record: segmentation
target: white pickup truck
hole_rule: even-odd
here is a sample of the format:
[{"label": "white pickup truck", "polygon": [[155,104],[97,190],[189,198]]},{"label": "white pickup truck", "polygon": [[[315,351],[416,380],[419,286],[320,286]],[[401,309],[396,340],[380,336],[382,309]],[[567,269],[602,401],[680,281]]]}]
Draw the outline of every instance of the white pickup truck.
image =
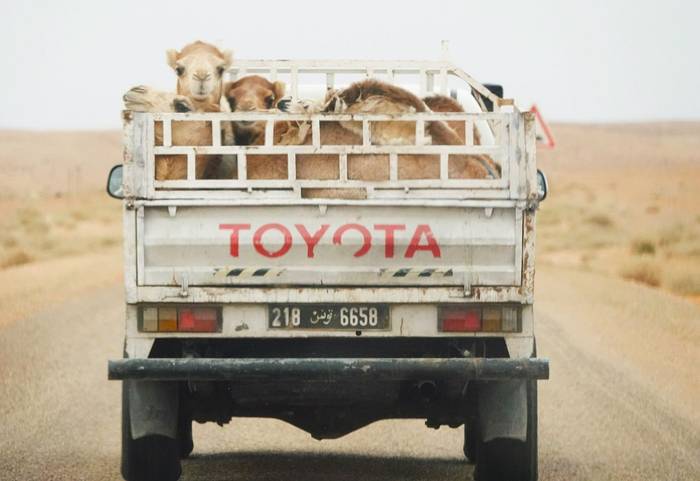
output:
[{"label": "white pickup truck", "polygon": [[[249,73],[288,78],[293,97],[299,94],[302,76],[322,76],[330,88],[337,80],[374,76],[399,82],[404,75],[417,85],[416,93],[449,93],[454,82],[462,96],[485,100],[489,111],[458,113],[418,113],[401,115],[252,113],[125,113],[125,162],[111,171],[107,190],[123,200],[126,309],[124,359],[109,361],[109,379],[123,380],[122,473],[126,480],[177,480],[181,473],[180,460],[192,452],[192,421],[227,423],[233,417],[272,417],[291,423],[318,439],[337,438],[383,418],[425,419],[427,427],[464,427],[464,452],[479,480],[537,480],[537,380],[549,378],[548,360],[536,358],[533,303],[536,208],[546,194],[546,181],[535,165],[535,120],[446,61],[249,61],[240,61],[226,74],[233,78]],[[454,179],[448,173],[452,154],[487,154],[500,165],[500,176],[487,179]],[[268,133],[264,145],[233,147],[222,142],[221,126],[232,121],[266,121]],[[374,145],[370,137],[372,123],[398,119],[416,123],[416,145]],[[363,145],[324,145],[319,139],[320,121],[352,120],[363,123]],[[296,156],[314,154],[337,155],[337,179],[297,179]],[[172,125],[180,120],[212,122],[211,146],[172,146]],[[426,121],[465,122],[465,146],[439,146],[423,143]],[[246,171],[255,154],[284,154],[288,161],[287,179],[247,180]],[[361,154],[383,154],[389,162],[387,179],[370,181],[353,179],[347,166],[351,156]],[[194,165],[199,155],[224,155],[235,160],[235,179],[196,179]],[[279,146],[271,142],[274,122],[290,120],[311,124],[311,145]],[[439,175],[430,179],[401,178],[401,156],[432,155],[439,164]],[[155,162],[159,155],[181,155],[189,165],[186,180],[155,180]],[[305,198],[305,188],[363,190],[361,198]],[[481,130],[481,145],[474,145],[474,126]],[[155,127],[162,129],[162,144],[155,143]]]}]

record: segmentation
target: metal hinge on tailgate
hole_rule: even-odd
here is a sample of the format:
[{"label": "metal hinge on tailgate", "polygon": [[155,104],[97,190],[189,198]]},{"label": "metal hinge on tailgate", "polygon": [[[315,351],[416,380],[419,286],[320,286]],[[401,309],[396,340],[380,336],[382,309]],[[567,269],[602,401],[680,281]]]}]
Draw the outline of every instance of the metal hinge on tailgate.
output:
[{"label": "metal hinge on tailgate", "polygon": [[469,273],[465,273],[464,277],[463,288],[463,296],[466,297],[471,297],[472,295],[472,290],[471,281]]},{"label": "metal hinge on tailgate", "polygon": [[[470,297],[472,294],[473,276],[473,272],[470,270],[466,270],[463,275],[463,297]],[[471,267],[473,264],[473,253],[469,246],[465,246],[465,265]],[[490,217],[490,214],[487,216]]]},{"label": "metal hinge on tailgate", "polygon": [[180,288],[181,288],[179,293],[180,297],[187,297],[189,294],[188,290],[189,288],[189,282],[188,275],[184,272],[181,276],[180,281]]}]

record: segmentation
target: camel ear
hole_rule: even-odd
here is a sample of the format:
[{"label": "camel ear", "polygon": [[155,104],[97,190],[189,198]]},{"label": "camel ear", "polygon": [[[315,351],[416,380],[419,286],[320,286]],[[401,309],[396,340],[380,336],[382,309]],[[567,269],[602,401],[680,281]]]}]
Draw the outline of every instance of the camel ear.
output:
[{"label": "camel ear", "polygon": [[227,69],[232,65],[233,59],[233,52],[230,50],[223,50],[222,54],[224,61],[223,68]]},{"label": "camel ear", "polygon": [[179,56],[179,54],[177,50],[173,49],[170,49],[166,51],[166,56],[167,62],[170,67],[174,69],[177,67],[177,60]]},{"label": "camel ear", "polygon": [[228,94],[231,89],[232,89],[235,82],[233,81],[228,81],[223,84],[222,91],[224,97],[227,97]]},{"label": "camel ear", "polygon": [[273,86],[272,90],[273,90],[276,101],[280,100],[284,97],[286,88],[286,84],[284,82],[278,81],[273,82]]},{"label": "camel ear", "polygon": [[223,84],[222,94],[222,98],[229,107],[230,111],[235,111],[235,98],[230,98],[229,94],[233,87],[236,82],[230,81]]}]

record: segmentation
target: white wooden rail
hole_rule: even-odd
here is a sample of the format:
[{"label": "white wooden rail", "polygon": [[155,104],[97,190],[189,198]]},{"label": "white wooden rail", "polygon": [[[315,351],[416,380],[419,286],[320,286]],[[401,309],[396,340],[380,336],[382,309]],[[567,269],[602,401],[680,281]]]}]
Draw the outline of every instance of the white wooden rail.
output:
[{"label": "white wooden rail", "polygon": [[372,60],[236,60],[234,64],[226,73],[228,78],[234,79],[253,74],[263,75],[275,81],[281,74],[290,75],[290,90],[294,98],[298,98],[299,76],[307,74],[325,75],[327,88],[337,88],[335,80],[338,75],[359,75],[372,78],[383,75],[391,82],[397,82],[401,76],[405,77],[418,75],[419,93],[421,97],[434,91],[435,80],[437,76],[439,89],[436,93],[448,94],[448,77],[455,77],[491,101],[494,106],[494,111],[498,111],[501,105],[512,105],[512,101],[499,98],[465,72],[446,59],[434,61],[422,61],[412,60],[394,61]]},{"label": "white wooden rail", "polygon": [[[226,76],[233,79],[252,74],[261,74],[273,81],[284,76],[293,97],[298,98],[300,84],[306,75],[319,75],[329,90],[353,76],[381,78],[396,82],[409,75],[414,83],[417,76],[421,96],[432,93],[448,94],[449,79],[453,77],[492,102],[494,111],[475,113],[420,113],[393,115],[377,114],[337,114],[333,113],[291,114],[278,111],[239,113],[133,113],[132,147],[144,150],[135,156],[145,161],[143,185],[132,185],[132,192],[140,192],[150,199],[247,198],[301,198],[301,189],[312,188],[339,189],[366,189],[367,199],[521,199],[525,191],[526,175],[521,114],[511,101],[499,98],[464,72],[446,60],[431,61],[277,60],[237,60]],[[484,179],[449,178],[451,155],[487,155],[501,166],[500,176]],[[301,155],[337,155],[338,178],[327,180],[297,179],[297,157]],[[388,175],[386,179],[374,181],[350,179],[348,173],[348,155],[383,155],[388,159]],[[372,141],[372,129],[376,124],[391,121],[410,121],[415,123],[415,142],[411,145],[378,145]],[[354,121],[362,124],[362,143],[357,145],[323,145],[321,137],[322,121]],[[226,145],[221,128],[235,121],[265,122],[264,144],[247,146]],[[465,122],[465,145],[431,145],[424,142],[427,122]],[[173,145],[173,122],[207,122],[211,125],[212,137],[210,145],[202,146]],[[248,167],[259,155],[284,155],[287,159],[287,179],[249,180]],[[401,179],[399,173],[402,156],[429,155],[439,159],[439,175],[429,179]],[[235,158],[236,177],[228,179],[196,179],[196,158],[203,155],[228,157],[228,162]],[[304,145],[275,145],[274,140],[275,124],[280,122],[304,122],[310,126],[310,141]],[[186,178],[175,180],[155,180],[155,165],[157,156],[183,156],[187,161]],[[474,145],[474,129],[477,124],[489,125],[495,141],[487,145]],[[162,144],[155,145],[156,122],[162,127]]]},{"label": "white wooden rail", "polygon": [[[514,139],[510,134],[514,113],[490,113],[478,114],[456,113],[423,113],[396,115],[358,114],[290,114],[279,112],[257,112],[253,113],[168,113],[136,114],[145,116],[151,138],[147,143],[150,147],[147,157],[147,171],[154,173],[157,156],[183,155],[187,160],[187,178],[178,180],[156,180],[151,176],[148,190],[154,198],[178,197],[183,194],[169,191],[196,190],[244,190],[248,196],[254,190],[287,190],[290,195],[298,197],[302,188],[326,188],[331,189],[354,188],[368,189],[369,196],[386,196],[389,190],[401,190],[403,198],[411,195],[410,189],[421,189],[423,195],[431,195],[425,189],[458,191],[450,193],[444,192],[436,197],[467,197],[476,193],[483,196],[486,190],[492,190],[486,197],[505,198],[511,182],[519,180],[509,174],[515,169],[512,164],[517,161],[512,146]],[[449,155],[487,155],[501,165],[502,171],[500,178],[480,179],[465,179],[449,178]],[[386,155],[389,162],[389,176],[385,181],[348,180],[348,155],[365,155],[369,154]],[[415,145],[376,145],[372,143],[371,128],[374,123],[399,120],[416,122]],[[264,145],[241,146],[223,145],[220,127],[224,122],[253,121],[265,122]],[[296,175],[297,155],[337,155],[339,177],[331,180],[299,180]],[[196,179],[195,174],[196,155],[236,156],[237,174],[236,179]],[[433,121],[463,121],[467,133],[464,145],[438,145],[424,144],[425,123]],[[354,121],[362,123],[362,143],[357,145],[334,145],[322,144],[320,123],[325,121]],[[400,179],[398,173],[400,155],[430,155],[439,158],[439,177],[432,179]],[[287,155],[287,180],[248,180],[248,164],[256,155]],[[172,146],[173,122],[210,122],[212,127],[212,140],[210,146]],[[287,121],[309,122],[311,139],[309,145],[275,145],[273,135],[274,123]],[[496,143],[492,145],[474,145],[472,132],[475,120],[488,120],[499,127],[494,131]],[[155,122],[162,122],[162,145],[155,146]]]}]

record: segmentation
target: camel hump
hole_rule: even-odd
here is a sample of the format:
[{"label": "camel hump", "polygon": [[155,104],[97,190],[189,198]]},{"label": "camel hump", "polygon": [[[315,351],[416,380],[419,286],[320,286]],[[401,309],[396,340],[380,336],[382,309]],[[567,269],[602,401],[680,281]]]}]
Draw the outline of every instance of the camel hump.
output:
[{"label": "camel hump", "polygon": [[352,84],[347,88],[338,93],[338,97],[349,107],[371,97],[381,97],[391,102],[402,105],[414,108],[416,112],[423,112],[427,111],[425,103],[418,97],[409,91],[398,86],[374,79],[366,79]]}]

